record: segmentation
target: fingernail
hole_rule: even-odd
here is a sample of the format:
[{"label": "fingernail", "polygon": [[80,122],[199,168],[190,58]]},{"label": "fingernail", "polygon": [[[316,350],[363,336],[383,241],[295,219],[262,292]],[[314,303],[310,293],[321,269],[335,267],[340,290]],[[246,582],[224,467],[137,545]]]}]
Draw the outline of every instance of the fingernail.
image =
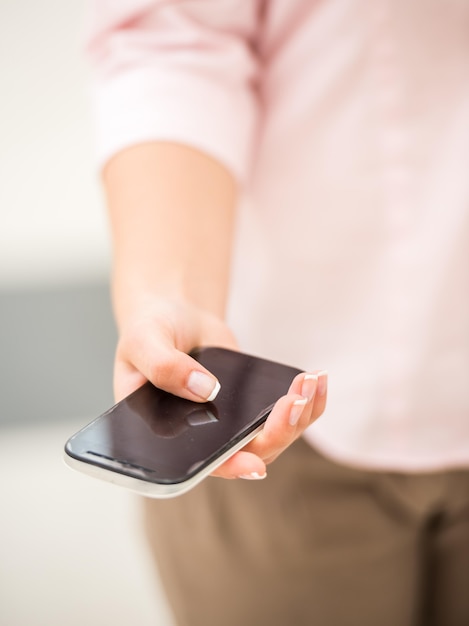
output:
[{"label": "fingernail", "polygon": [[216,397],[221,387],[219,381],[202,372],[194,370],[190,373],[187,384],[187,388],[193,393],[206,401],[213,401]]},{"label": "fingernail", "polygon": [[300,417],[307,402],[307,398],[302,398],[293,402],[292,407],[290,412],[289,421],[290,425],[292,426],[296,425]]},{"label": "fingernail", "polygon": [[266,478],[267,474],[265,473],[261,475],[257,472],[253,472],[249,474],[243,474],[239,476],[239,478],[249,480],[261,480]]},{"label": "fingernail", "polygon": [[327,390],[328,371],[324,370],[317,373],[318,379],[317,392],[318,396],[324,396]]},{"label": "fingernail", "polygon": [[315,394],[317,386],[318,380],[318,376],[315,374],[306,374],[304,377],[301,389],[301,395],[306,398],[308,402],[311,401]]}]

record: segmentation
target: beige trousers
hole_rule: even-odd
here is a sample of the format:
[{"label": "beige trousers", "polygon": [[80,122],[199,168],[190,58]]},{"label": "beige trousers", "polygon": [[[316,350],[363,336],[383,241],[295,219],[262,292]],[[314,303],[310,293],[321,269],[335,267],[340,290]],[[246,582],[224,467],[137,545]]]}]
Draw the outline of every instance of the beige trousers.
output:
[{"label": "beige trousers", "polygon": [[179,626],[469,626],[469,471],[411,475],[365,471],[347,468],[324,459],[300,439],[270,467],[268,478],[262,481],[208,479],[190,493],[173,500],[144,500],[146,529],[170,603]]}]

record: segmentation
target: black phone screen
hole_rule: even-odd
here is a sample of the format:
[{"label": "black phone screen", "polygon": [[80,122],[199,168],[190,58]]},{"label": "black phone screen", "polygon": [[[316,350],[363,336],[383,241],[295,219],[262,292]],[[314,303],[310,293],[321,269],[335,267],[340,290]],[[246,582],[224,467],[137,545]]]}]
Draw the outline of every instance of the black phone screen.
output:
[{"label": "black phone screen", "polygon": [[258,427],[266,418],[274,402],[286,392],[298,369],[241,353],[218,348],[201,348],[191,354],[216,376],[221,384],[221,389],[215,401],[200,404],[176,397],[147,383],[75,435],[66,444],[66,453],[82,461],[157,483],[177,483],[188,479]]}]

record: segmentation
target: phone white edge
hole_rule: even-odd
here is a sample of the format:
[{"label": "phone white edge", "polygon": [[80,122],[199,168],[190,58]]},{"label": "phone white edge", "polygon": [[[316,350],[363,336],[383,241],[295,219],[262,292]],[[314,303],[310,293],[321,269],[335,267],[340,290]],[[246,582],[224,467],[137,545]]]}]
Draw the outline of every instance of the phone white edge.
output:
[{"label": "phone white edge", "polygon": [[[140,495],[152,498],[169,498],[181,495],[192,489],[238,451],[255,438],[263,428],[264,422],[254,430],[199,472],[190,478],[182,482],[171,484],[154,483],[91,464],[72,457],[64,450],[64,461],[67,466],[80,472],[118,486],[126,488]],[[266,418],[273,407],[269,407],[265,412]]]}]

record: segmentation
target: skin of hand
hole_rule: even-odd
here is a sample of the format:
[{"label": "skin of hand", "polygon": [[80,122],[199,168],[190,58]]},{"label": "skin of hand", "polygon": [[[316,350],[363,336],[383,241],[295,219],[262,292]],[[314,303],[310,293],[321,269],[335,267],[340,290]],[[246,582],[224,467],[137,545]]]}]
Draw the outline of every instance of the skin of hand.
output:
[{"label": "skin of hand", "polygon": [[[224,322],[212,314],[199,310],[190,303],[160,300],[147,306],[123,331],[117,349],[115,364],[115,393],[117,399],[123,398],[149,379],[157,386],[177,395],[202,403],[206,398],[194,393],[188,385],[192,372],[206,375],[209,383],[205,389],[210,393],[217,384],[213,376],[187,354],[195,347],[205,345],[215,345],[232,349],[237,348],[235,339]],[[260,434],[241,451],[236,453],[214,472],[215,476],[226,478],[244,478],[257,479],[266,477],[266,465],[273,461],[319,417],[325,409],[327,392],[327,376],[325,372],[301,373],[294,378],[287,394],[277,401]]]},{"label": "skin of hand", "polygon": [[[119,336],[115,362],[114,384],[116,400],[123,398],[148,380],[165,391],[202,403],[217,393],[217,382],[214,376],[188,355],[193,348],[206,345],[237,349],[236,340],[224,321],[224,312],[228,283],[236,189],[233,179],[220,164],[201,153],[188,147],[169,143],[151,143],[133,147],[115,156],[105,168],[104,182],[110,214],[114,250],[113,301]],[[266,474],[266,465],[274,460],[324,411],[327,393],[327,376],[324,372],[297,375],[286,395],[279,399],[258,436],[216,470],[213,475],[225,478],[263,478]]]}]

